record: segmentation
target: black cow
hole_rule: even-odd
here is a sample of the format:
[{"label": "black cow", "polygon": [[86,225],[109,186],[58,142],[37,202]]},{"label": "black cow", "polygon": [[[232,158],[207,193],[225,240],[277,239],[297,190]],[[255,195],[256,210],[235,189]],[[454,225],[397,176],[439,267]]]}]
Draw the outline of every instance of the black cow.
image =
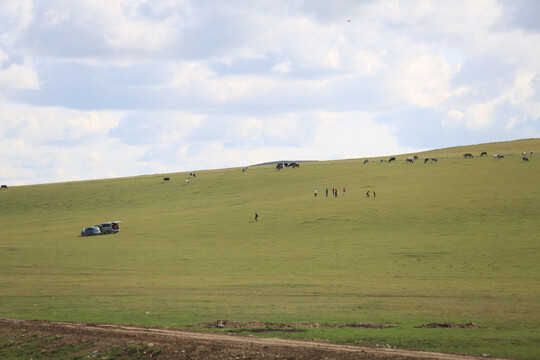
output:
[{"label": "black cow", "polygon": [[3,189],[7,189],[9,187],[6,185],[1,185],[2,190]]},{"label": "black cow", "polygon": [[391,157],[388,161],[389,163],[396,160],[396,158],[395,157]]},{"label": "black cow", "polygon": [[465,153],[464,156],[464,158],[473,158],[473,155],[470,153]]},{"label": "black cow", "polygon": [[407,162],[414,163],[414,158],[410,157],[405,160]]},{"label": "black cow", "polygon": [[283,169],[283,163],[278,163],[276,166],[276,170],[281,171],[279,170]]},{"label": "black cow", "polygon": [[164,179],[163,177],[163,181],[168,181],[171,179],[169,177],[165,177]]},{"label": "black cow", "polygon": [[430,159],[431,158],[425,158],[424,163],[424,164],[428,162]]},{"label": "black cow", "polygon": [[482,157],[483,156],[487,156],[487,152],[483,151],[485,152],[482,152],[480,156]]},{"label": "black cow", "polygon": [[526,156],[523,156],[522,160],[526,162],[530,161],[529,160]]},{"label": "black cow", "polygon": [[370,161],[371,160],[368,159],[364,160],[363,164],[370,163]]}]

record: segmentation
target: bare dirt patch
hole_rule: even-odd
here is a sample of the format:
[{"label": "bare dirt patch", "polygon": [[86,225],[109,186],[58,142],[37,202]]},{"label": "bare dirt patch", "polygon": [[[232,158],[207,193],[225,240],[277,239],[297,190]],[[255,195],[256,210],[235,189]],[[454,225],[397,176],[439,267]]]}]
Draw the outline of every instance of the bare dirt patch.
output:
[{"label": "bare dirt patch", "polygon": [[[16,354],[16,358],[25,359],[35,357],[34,352],[38,353],[40,359],[72,358],[76,356],[81,359],[166,359],[341,359],[382,359],[389,360],[418,359],[461,360],[478,358],[458,355],[394,349],[373,348],[320,342],[233,335],[229,334],[162,327],[152,327],[131,325],[95,324],[18,320],[0,318],[0,354],[5,353]],[[25,347],[29,343],[28,339],[32,339],[31,344],[38,344],[32,352]]]},{"label": "bare dirt patch", "polygon": [[456,324],[448,323],[444,322],[446,323],[431,323],[422,325],[417,327],[418,328],[479,328],[481,327],[476,324],[472,322],[471,322],[464,324]]},{"label": "bare dirt patch", "polygon": [[378,328],[385,328],[398,327],[394,324],[359,323],[341,324],[324,324],[310,322],[289,324],[275,323],[266,323],[258,321],[243,322],[239,322],[227,320],[219,320],[209,323],[202,323],[195,325],[195,327],[202,328],[235,329],[287,329],[310,328],[319,328],[323,327],[332,328],[369,328],[373,329]]}]

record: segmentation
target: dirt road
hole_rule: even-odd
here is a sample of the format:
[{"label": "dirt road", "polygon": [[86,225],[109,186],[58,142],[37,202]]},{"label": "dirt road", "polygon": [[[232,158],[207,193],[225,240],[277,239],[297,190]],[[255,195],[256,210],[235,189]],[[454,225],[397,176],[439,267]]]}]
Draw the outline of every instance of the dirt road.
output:
[{"label": "dirt road", "polygon": [[[4,342],[0,345],[0,353],[7,347],[15,346],[22,350],[30,337],[40,343],[38,350],[42,353],[54,353],[54,349],[63,348],[77,349],[70,356],[85,354],[87,359],[100,359],[105,360],[115,358],[127,359],[136,358],[169,359],[379,359],[393,360],[412,359],[464,360],[480,358],[458,355],[393,349],[364,347],[308,341],[233,335],[225,333],[204,332],[173,328],[104,324],[92,324],[64,322],[31,321],[0,318],[0,334]],[[120,355],[111,356],[113,352]]]}]

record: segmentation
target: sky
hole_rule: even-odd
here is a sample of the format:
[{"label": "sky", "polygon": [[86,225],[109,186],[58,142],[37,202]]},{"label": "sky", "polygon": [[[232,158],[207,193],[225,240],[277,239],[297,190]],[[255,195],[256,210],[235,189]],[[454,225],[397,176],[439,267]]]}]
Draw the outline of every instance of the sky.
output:
[{"label": "sky", "polygon": [[373,1],[337,0],[0,0],[0,183],[10,185],[26,185],[247,166],[275,160],[328,160],[383,156],[462,145],[540,137],[540,0]]}]

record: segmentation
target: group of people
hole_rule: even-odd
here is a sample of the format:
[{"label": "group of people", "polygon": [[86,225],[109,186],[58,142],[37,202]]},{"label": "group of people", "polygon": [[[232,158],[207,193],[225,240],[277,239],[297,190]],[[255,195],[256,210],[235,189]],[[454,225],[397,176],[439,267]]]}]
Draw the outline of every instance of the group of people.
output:
[{"label": "group of people", "polygon": [[[336,188],[332,188],[332,195],[333,197],[337,197],[338,195],[338,189]],[[317,187],[316,189],[315,187],[314,193],[314,197],[317,197],[318,193]],[[330,196],[329,195],[329,190],[330,189],[326,188],[326,197]],[[343,196],[347,195],[346,194],[346,189],[344,186],[343,191]]]},{"label": "group of people", "polygon": [[[376,192],[373,190],[368,190],[366,193],[366,195],[369,199],[371,192],[373,195],[373,197],[376,197]],[[338,189],[336,188],[332,188],[332,195],[333,197],[337,197],[338,195]],[[318,196],[318,192],[317,188],[315,188],[314,193],[314,197],[316,197]],[[346,188],[344,187],[342,191],[344,198],[346,195]],[[326,197],[330,196],[329,195],[329,190],[330,189],[326,188]]]},{"label": "group of people", "polygon": [[[369,199],[371,192],[373,195],[373,197],[376,197],[376,192],[373,190],[367,190],[366,195]],[[332,196],[336,198],[338,197],[338,189],[336,188],[332,188]],[[259,216],[257,212],[255,212],[255,218],[254,216],[255,222],[259,222],[258,221]],[[314,190],[314,197],[318,197],[318,190],[316,187]],[[346,195],[346,188],[344,187],[342,191],[344,198]],[[326,188],[326,197],[330,196],[329,195],[329,190],[330,189]]]}]

